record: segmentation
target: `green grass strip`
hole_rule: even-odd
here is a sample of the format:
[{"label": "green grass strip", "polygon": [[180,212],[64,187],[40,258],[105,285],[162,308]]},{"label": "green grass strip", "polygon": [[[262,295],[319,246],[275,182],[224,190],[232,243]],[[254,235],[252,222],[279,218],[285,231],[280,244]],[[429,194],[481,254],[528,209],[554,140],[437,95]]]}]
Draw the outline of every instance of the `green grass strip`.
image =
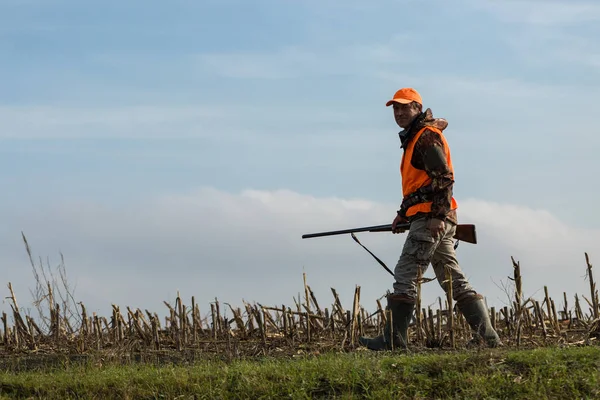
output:
[{"label": "green grass strip", "polygon": [[296,358],[268,358],[228,362],[201,361],[189,366],[136,364],[123,366],[113,365],[96,366],[91,364],[26,372],[0,371],[0,398],[15,398],[161,399],[165,398],[222,399],[312,399],[317,398],[424,399],[573,399],[600,398],[600,347],[592,346],[573,348],[543,348],[532,350],[486,350],[478,352],[460,352],[419,354],[413,355],[363,352],[319,355]]}]

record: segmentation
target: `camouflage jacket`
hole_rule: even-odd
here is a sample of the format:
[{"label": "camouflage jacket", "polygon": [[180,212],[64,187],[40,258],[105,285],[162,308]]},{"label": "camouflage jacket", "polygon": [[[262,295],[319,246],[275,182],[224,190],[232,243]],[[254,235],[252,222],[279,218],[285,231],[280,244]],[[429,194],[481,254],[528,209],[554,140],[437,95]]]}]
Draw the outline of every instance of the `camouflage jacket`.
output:
[{"label": "camouflage jacket", "polygon": [[[457,223],[456,211],[450,209],[454,182],[453,176],[446,159],[444,145],[438,134],[431,131],[425,130],[418,139],[414,148],[411,163],[413,167],[425,171],[431,179],[431,184],[421,189],[429,195],[433,204],[429,215],[445,220]],[[432,126],[443,131],[449,125],[444,118],[433,118],[432,111],[428,108],[416,118],[410,126],[399,133],[403,150],[419,130],[426,126]],[[398,212],[405,212],[408,207],[405,199]],[[425,216],[422,212],[410,218],[413,219]]]}]

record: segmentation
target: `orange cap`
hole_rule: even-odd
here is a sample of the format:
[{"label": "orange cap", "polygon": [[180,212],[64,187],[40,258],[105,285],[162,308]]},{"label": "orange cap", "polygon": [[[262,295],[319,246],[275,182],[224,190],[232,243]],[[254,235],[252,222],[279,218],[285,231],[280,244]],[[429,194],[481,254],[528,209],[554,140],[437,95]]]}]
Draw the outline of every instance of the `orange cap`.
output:
[{"label": "orange cap", "polygon": [[392,100],[389,100],[386,104],[386,106],[389,106],[395,102],[406,104],[410,103],[414,101],[422,105],[422,100],[420,95],[415,89],[411,88],[402,88],[395,93]]}]

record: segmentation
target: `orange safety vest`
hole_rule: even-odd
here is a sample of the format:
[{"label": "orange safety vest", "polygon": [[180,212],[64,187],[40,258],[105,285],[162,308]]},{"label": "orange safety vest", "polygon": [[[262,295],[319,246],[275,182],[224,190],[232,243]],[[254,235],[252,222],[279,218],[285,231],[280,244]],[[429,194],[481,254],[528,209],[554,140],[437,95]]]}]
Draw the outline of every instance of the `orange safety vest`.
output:
[{"label": "orange safety vest", "polygon": [[[428,126],[420,129],[408,145],[403,155],[400,167],[402,182],[403,196],[405,197],[412,194],[422,187],[430,184],[431,180],[425,170],[416,169],[412,166],[411,161],[415,145],[423,132],[427,129],[439,134],[444,146],[446,159],[450,170],[454,177],[454,172],[452,164],[449,146],[441,131],[436,128]],[[432,202],[427,202],[414,205],[408,208],[405,216],[409,217],[419,212],[427,213],[431,211]],[[451,205],[451,209],[456,209],[458,206],[456,200],[452,196]]]}]

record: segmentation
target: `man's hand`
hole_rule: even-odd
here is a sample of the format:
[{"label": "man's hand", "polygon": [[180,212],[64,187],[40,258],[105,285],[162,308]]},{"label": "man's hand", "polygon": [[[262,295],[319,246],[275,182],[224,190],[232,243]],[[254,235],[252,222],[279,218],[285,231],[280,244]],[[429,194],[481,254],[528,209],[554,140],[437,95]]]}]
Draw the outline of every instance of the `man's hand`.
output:
[{"label": "man's hand", "polygon": [[408,221],[407,219],[403,217],[399,214],[397,214],[397,215],[392,223],[392,231],[394,234],[398,233],[402,233],[407,229],[397,228],[397,225],[405,223],[409,222]]},{"label": "man's hand", "polygon": [[431,218],[428,224],[428,228],[430,231],[433,237],[436,238],[444,233],[445,229],[445,221],[437,218]]}]

